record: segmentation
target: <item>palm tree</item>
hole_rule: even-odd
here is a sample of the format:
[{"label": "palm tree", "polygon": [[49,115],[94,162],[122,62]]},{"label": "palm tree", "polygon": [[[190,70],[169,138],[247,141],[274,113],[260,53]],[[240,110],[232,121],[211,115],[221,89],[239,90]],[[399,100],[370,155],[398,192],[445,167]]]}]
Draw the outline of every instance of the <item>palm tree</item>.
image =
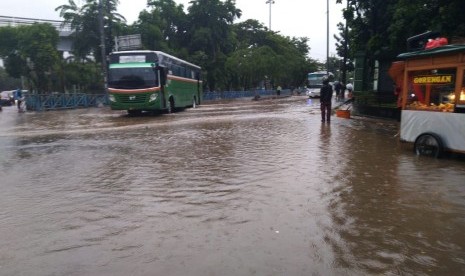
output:
[{"label": "palm tree", "polygon": [[[85,4],[79,7],[74,0],[68,0],[68,4],[58,6],[55,10],[60,12],[60,16],[64,19],[64,24],[69,24],[73,32],[72,36],[73,40],[73,54],[77,60],[86,61],[91,53],[97,61],[101,61],[100,50],[100,41],[99,24],[98,20],[99,16],[99,0],[86,0]],[[113,45],[112,32],[112,27],[114,23],[121,23],[127,20],[120,14],[116,12],[119,0],[104,0],[102,9],[104,18],[104,25],[106,30],[105,35],[105,39],[107,51],[111,51]]]}]

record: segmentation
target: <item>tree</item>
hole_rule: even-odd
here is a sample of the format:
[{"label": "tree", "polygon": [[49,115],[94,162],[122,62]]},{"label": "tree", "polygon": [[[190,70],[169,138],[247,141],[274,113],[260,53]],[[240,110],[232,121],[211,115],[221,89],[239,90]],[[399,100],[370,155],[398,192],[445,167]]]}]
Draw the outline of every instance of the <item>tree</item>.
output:
[{"label": "tree", "polygon": [[85,63],[77,62],[64,62],[63,65],[63,70],[64,74],[63,77],[66,83],[66,90],[77,91],[85,91],[90,93],[95,92],[99,92],[101,93],[103,85],[102,79],[100,78],[101,70],[100,66],[98,64],[90,62]]},{"label": "tree", "polygon": [[[147,0],[148,10],[141,11],[138,21],[131,26],[127,26],[121,21],[109,20],[113,23],[107,26],[121,34],[141,33],[143,48],[153,50],[160,50],[174,55],[201,66],[203,70],[203,82],[206,90],[227,89],[244,89],[257,87],[266,78],[273,84],[285,87],[302,85],[308,72],[316,70],[317,62],[307,57],[309,53],[308,38],[297,38],[285,37],[271,31],[257,21],[249,20],[235,25],[234,21],[241,17],[241,11],[235,7],[235,0],[195,0],[191,1],[186,15],[183,5],[178,5],[172,0]],[[87,0],[82,7],[78,7],[72,0],[68,0],[69,4],[56,8],[75,31],[75,53],[78,61],[84,61],[88,55],[98,53],[98,47],[99,43],[96,22],[97,5],[95,0]],[[64,78],[69,82],[80,83],[74,75],[65,74]],[[106,7],[113,7],[119,1],[109,1],[113,3]],[[62,65],[69,70],[74,67]],[[95,55],[96,60],[100,59],[100,55]]]},{"label": "tree", "polygon": [[272,77],[268,74],[273,73],[268,69],[275,67],[275,59],[277,56],[275,52],[268,46],[260,46],[258,47],[253,47],[246,49],[237,50],[228,57],[226,64],[226,69],[229,73],[231,86],[245,90],[253,89],[259,86],[260,83],[267,77]]},{"label": "tree", "polygon": [[248,89],[258,87],[267,78],[273,85],[290,86],[296,87],[303,85],[305,81],[305,77],[308,72],[316,70],[316,62],[306,57],[309,52],[308,42],[308,38],[296,38],[284,37],[276,33],[268,31],[264,25],[255,20],[247,20],[247,21],[235,24],[233,30],[236,37],[240,38],[235,45],[235,50],[232,54],[228,56],[226,64],[226,71],[230,77],[230,85],[237,86],[242,89]]},{"label": "tree", "polygon": [[[0,43],[0,56],[5,60],[5,68],[9,75],[15,78],[19,78],[23,76],[27,78],[30,88],[42,92],[49,91],[53,88],[52,77],[57,70],[57,66],[59,63],[59,54],[56,49],[58,42],[58,33],[52,25],[45,23],[36,23],[30,26],[6,27],[0,28],[0,36],[5,44]],[[8,34],[8,38],[3,36]]]},{"label": "tree", "polygon": [[225,83],[223,69],[228,55],[233,51],[234,39],[231,27],[235,19],[241,17],[241,11],[235,7],[235,0],[227,0],[223,2],[219,0],[193,0],[188,10],[189,12],[188,17],[189,27],[186,31],[185,35],[189,46],[189,53],[193,54],[200,51],[208,55],[209,59],[203,64],[200,64],[208,73],[206,80],[206,84],[211,90],[215,90],[218,84]]},{"label": "tree", "polygon": [[8,74],[7,73],[5,69],[0,67],[0,91],[17,89],[17,88],[21,87],[21,80],[18,78],[14,78],[12,77]]},{"label": "tree", "polygon": [[139,20],[135,25],[135,32],[141,34],[143,44],[145,48],[154,50],[155,49],[170,53],[182,57],[186,59],[184,47],[188,44],[183,42],[186,31],[187,21],[187,17],[183,9],[183,5],[178,5],[172,0],[153,0],[148,2],[148,7],[153,9],[150,11],[142,11],[139,16]]},{"label": "tree", "polygon": [[[98,19],[99,17],[99,0],[86,0],[85,4],[80,7],[76,4],[74,0],[68,0],[69,4],[59,6],[54,10],[60,11],[60,15],[64,20],[64,24],[69,24],[73,32],[73,54],[77,60],[88,60],[88,57],[91,53],[96,61],[101,61],[100,48],[100,32]],[[102,9],[104,16],[105,41],[107,54],[113,49],[113,26],[125,21],[124,17],[116,12],[119,1],[117,0],[104,0]]]},{"label": "tree", "polygon": [[[348,42],[349,57],[358,52],[365,54],[364,65],[364,83],[368,84],[373,76],[375,61],[391,62],[398,54],[407,51],[406,40],[410,37],[430,30],[439,32],[444,36],[451,38],[463,36],[465,32],[465,22],[461,14],[465,8],[465,1],[459,0],[438,0],[432,1],[410,0],[395,0],[391,1],[377,0],[347,0],[347,7],[344,12],[344,16],[348,30],[346,37],[340,36],[340,43],[345,38]],[[336,0],[337,3],[342,3],[342,0]]]},{"label": "tree", "polygon": [[412,0],[398,0],[395,6],[391,21],[392,23],[388,29],[390,46],[394,53],[406,52],[406,40],[410,37],[422,33],[429,30],[439,32],[443,36],[451,38],[462,36],[465,34],[465,22],[463,19],[463,12],[465,9],[465,2],[458,0],[426,1]]}]

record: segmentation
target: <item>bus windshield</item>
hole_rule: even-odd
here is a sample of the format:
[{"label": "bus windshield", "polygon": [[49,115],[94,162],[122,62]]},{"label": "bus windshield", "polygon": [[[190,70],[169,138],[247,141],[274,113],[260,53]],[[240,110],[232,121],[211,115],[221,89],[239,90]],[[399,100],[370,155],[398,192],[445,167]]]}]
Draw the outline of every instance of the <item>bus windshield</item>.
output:
[{"label": "bus windshield", "polygon": [[108,85],[109,88],[124,89],[140,89],[153,87],[158,86],[157,76],[151,67],[147,67],[139,68],[141,67],[119,68],[110,68],[109,72]]},{"label": "bus windshield", "polygon": [[308,84],[309,88],[318,88],[322,87],[322,81],[324,76],[328,76],[326,72],[316,72],[314,73],[309,73],[308,76]]}]

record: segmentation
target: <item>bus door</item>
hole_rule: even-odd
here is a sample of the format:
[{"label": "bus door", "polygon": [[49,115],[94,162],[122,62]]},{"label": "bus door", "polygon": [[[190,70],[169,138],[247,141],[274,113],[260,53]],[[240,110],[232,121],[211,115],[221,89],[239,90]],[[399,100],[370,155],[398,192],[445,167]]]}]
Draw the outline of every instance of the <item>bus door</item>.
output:
[{"label": "bus door", "polygon": [[163,109],[167,107],[165,90],[166,82],[166,72],[165,67],[164,67],[157,65],[154,67],[153,67],[155,72],[154,72],[157,76],[157,78],[159,81],[161,101],[163,105]]}]

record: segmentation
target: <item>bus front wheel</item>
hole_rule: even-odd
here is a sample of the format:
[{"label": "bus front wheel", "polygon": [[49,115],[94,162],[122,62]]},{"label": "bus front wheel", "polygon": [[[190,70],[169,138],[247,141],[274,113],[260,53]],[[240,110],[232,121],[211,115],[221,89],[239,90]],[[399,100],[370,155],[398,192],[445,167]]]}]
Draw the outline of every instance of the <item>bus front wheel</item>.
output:
[{"label": "bus front wheel", "polygon": [[418,155],[428,156],[436,158],[440,158],[443,153],[444,149],[443,144],[441,138],[437,135],[433,133],[424,133],[417,137],[414,144],[414,152]]},{"label": "bus front wheel", "polygon": [[175,103],[173,98],[172,97],[169,99],[168,108],[168,113],[174,113],[175,111]]}]

